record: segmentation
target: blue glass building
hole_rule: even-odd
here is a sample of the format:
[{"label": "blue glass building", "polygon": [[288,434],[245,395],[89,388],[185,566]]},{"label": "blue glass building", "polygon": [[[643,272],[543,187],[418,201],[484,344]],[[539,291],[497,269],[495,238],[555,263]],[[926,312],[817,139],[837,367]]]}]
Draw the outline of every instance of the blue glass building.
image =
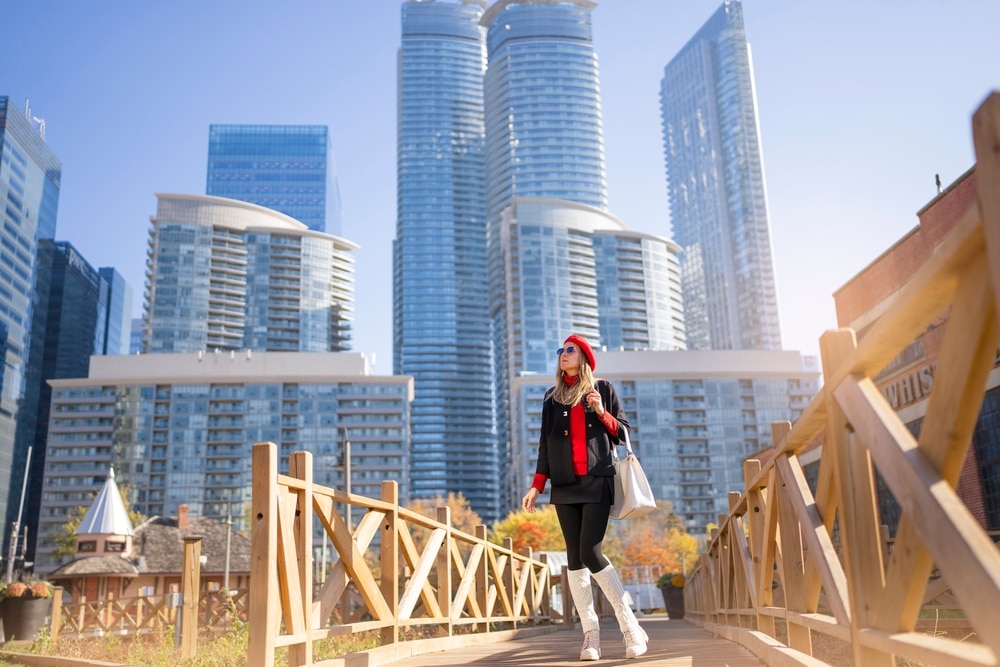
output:
[{"label": "blue glass building", "polygon": [[54,379],[87,377],[91,355],[104,354],[107,331],[108,303],[111,289],[104,276],[120,275],[112,269],[95,270],[68,241],[39,240],[39,264],[51,275],[44,332],[44,350],[36,423],[35,439],[21,525],[28,529],[27,560],[34,561],[44,466],[47,454],[47,428],[50,415],[51,388],[47,381]]},{"label": "blue glass building", "polygon": [[131,316],[133,297],[131,287],[114,267],[102,267],[98,271],[106,287],[106,297],[103,301],[102,319],[103,329],[99,345],[95,348],[95,354],[113,355],[130,353],[132,320]]},{"label": "blue glass building", "polygon": [[5,362],[0,370],[0,516],[5,520],[4,545],[8,544],[10,526],[17,519],[28,451],[34,441],[41,375],[47,302],[50,276],[38,261],[38,245],[41,240],[54,239],[61,178],[61,164],[33,124],[31,111],[18,111],[6,96],[0,96],[0,256],[0,348]]},{"label": "blue glass building", "polygon": [[[328,128],[324,126],[300,125],[224,125],[214,124],[210,126],[206,194],[249,202],[279,211],[305,224],[312,230],[340,234],[340,210],[339,189],[328,159]],[[330,220],[327,209],[328,193],[330,201]]]},{"label": "blue glass building", "polygon": [[746,39],[740,0],[727,0],[666,66],[661,84],[661,104],[669,200],[674,240],[683,248],[682,267],[688,343],[690,349],[781,349],[781,337],[762,155],[750,49]]},{"label": "blue glass building", "polygon": [[397,142],[397,224],[393,252],[394,373],[413,376],[411,496],[420,497],[446,496],[449,491],[461,492],[486,522],[501,517],[498,499],[500,461],[497,457],[493,421],[494,394],[491,362],[492,342],[487,306],[484,175],[483,80],[485,53],[479,24],[485,2],[404,2],[401,7],[402,33],[399,55],[399,107]]},{"label": "blue glass building", "polygon": [[591,11],[595,3],[586,0],[533,2],[503,0],[493,3],[480,22],[487,28],[488,68],[484,81],[485,95],[486,178],[488,218],[493,221],[514,196],[555,198],[608,210],[598,65],[592,42]]}]

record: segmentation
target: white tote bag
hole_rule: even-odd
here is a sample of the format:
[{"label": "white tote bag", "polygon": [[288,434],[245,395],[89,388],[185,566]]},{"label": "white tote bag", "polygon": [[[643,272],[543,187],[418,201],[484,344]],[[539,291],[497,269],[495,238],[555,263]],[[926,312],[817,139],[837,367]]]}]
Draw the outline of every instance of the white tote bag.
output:
[{"label": "white tote bag", "polygon": [[611,510],[610,517],[614,519],[631,519],[643,517],[656,509],[656,503],[647,479],[631,446],[628,429],[625,428],[625,438],[626,456],[623,460],[618,457],[616,446],[612,448],[614,461],[615,475],[615,498]]}]

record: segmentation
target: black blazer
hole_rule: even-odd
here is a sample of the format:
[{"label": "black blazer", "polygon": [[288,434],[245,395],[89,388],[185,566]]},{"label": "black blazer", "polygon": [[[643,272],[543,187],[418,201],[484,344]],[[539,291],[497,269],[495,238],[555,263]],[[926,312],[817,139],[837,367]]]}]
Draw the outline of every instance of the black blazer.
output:
[{"label": "black blazer", "polygon": [[[571,407],[557,402],[552,398],[553,388],[547,392],[543,404],[536,474],[545,474],[554,485],[573,483],[576,479],[573,462],[569,415]],[[596,412],[586,412],[587,450],[587,476],[611,476],[615,475],[611,448],[624,438],[624,429],[629,427],[618,396],[611,382],[599,378],[594,384],[601,395],[604,408],[615,416],[619,424],[618,433],[612,436],[598,417]]]}]

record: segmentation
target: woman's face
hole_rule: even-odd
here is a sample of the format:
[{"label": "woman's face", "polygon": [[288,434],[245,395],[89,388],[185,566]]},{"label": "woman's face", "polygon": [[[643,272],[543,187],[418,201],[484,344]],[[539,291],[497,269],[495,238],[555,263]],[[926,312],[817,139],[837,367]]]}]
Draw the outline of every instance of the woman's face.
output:
[{"label": "woman's face", "polygon": [[579,375],[581,360],[581,351],[577,345],[570,343],[563,346],[559,355],[559,366],[561,371],[574,376]]}]

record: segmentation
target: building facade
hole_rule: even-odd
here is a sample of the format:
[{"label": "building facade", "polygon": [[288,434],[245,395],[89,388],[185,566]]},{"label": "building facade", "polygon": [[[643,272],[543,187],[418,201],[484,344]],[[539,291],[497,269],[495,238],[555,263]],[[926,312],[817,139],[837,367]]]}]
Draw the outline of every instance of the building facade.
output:
[{"label": "building facade", "polygon": [[[339,189],[334,172],[330,169],[328,127],[309,125],[236,125],[214,124],[209,127],[209,140],[206,194],[249,202],[281,212],[303,223],[311,230],[340,234],[340,210]],[[330,207],[328,219],[328,196]]]},{"label": "building facade", "polygon": [[[969,170],[917,213],[919,224],[838,290],[834,295],[839,326],[852,327],[861,340],[901,290],[931,257],[935,249],[955,226],[963,214],[976,200],[977,187],[974,170]],[[984,530],[991,531],[1000,539],[1000,349],[998,347],[993,370],[989,375],[972,441],[957,486],[957,493]],[[874,378],[877,387],[914,436],[918,438],[934,385],[935,370],[949,315],[945,313],[916,338]],[[901,511],[886,484],[878,478],[880,520],[894,536]]]},{"label": "building facade", "polygon": [[[631,426],[631,441],[657,499],[671,502],[675,513],[683,519],[690,535],[705,535],[708,525],[729,511],[728,492],[744,490],[743,460],[771,443],[771,426],[774,421],[797,419],[818,390],[820,373],[817,360],[793,351],[596,351],[599,376],[614,383]],[[524,494],[534,475],[544,394],[553,384],[554,364],[546,374],[525,374],[513,380],[514,443],[522,443],[513,459],[513,495]],[[539,502],[547,502],[549,488]]]},{"label": "building facade", "polygon": [[413,497],[447,496],[449,491],[461,492],[487,523],[499,518],[497,471],[500,466],[495,443],[491,362],[492,342],[487,310],[484,174],[483,81],[485,54],[479,22],[486,2],[407,2],[402,3],[402,34],[399,55],[397,158],[397,222],[393,253],[393,313],[394,373],[414,377],[415,397],[412,410],[411,484]]},{"label": "building facade", "polygon": [[[306,450],[314,455],[315,483],[338,488],[346,487],[344,452],[350,451],[351,492],[378,498],[383,479],[399,480],[401,498],[409,498],[409,421],[414,382],[407,376],[372,376],[364,355],[344,353],[218,352],[209,353],[155,354],[92,358],[88,378],[52,380],[52,406],[40,517],[39,534],[46,537],[59,529],[76,506],[87,506],[112,466],[120,485],[128,485],[132,509],[148,516],[174,516],[179,505],[187,503],[193,516],[225,517],[229,511],[241,522],[244,505],[250,502],[252,443],[269,441],[279,445],[279,465],[286,470],[289,453]],[[35,571],[47,572],[59,565],[52,557],[52,539],[40,539]]]},{"label": "building facade", "polygon": [[61,176],[61,163],[46,143],[29,110],[17,110],[7,96],[0,96],[0,216],[0,352],[4,361],[0,376],[0,520],[4,521],[3,544],[7,546],[12,525],[18,520],[29,450],[34,443],[41,377],[48,292],[50,277],[38,261],[38,245],[41,240],[53,240],[55,236]]},{"label": "building facade", "polygon": [[354,307],[354,250],[359,246],[342,238],[310,230],[303,224],[274,210],[234,200],[208,196],[158,194],[157,215],[151,219],[147,265],[149,285],[144,311],[144,351],[154,353],[243,350],[321,352],[349,351]]},{"label": "building facade", "polygon": [[669,202],[674,239],[681,247],[688,349],[781,349],[780,325],[759,125],[750,48],[746,40],[741,1],[727,0],[665,67],[660,92],[662,124]]},{"label": "building facade", "polygon": [[592,38],[591,11],[596,3],[586,0],[555,0],[543,2],[524,2],[520,0],[497,0],[482,17],[481,24],[487,30],[488,66],[484,80],[485,110],[487,213],[492,222],[515,197],[540,197],[560,199],[605,210],[608,205],[598,66]]},{"label": "building facade", "polygon": [[102,267],[98,271],[106,286],[106,296],[104,309],[102,313],[103,333],[101,342],[94,354],[130,354],[132,327],[132,311],[133,295],[131,287],[120,273],[112,267]]}]

